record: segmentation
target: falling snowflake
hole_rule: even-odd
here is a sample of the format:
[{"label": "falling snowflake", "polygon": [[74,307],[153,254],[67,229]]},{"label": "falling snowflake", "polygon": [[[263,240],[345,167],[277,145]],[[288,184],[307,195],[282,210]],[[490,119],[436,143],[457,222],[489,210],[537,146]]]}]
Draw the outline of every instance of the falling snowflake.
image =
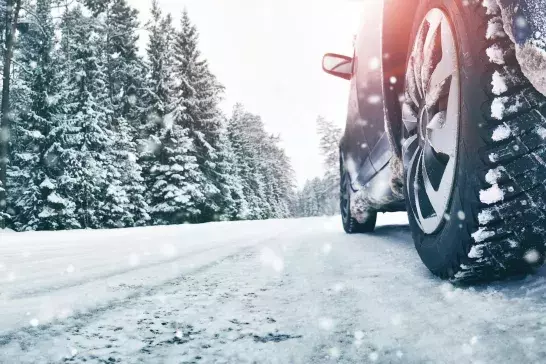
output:
[{"label": "falling snowflake", "polygon": [[129,265],[133,267],[138,266],[140,263],[140,257],[135,253],[131,253],[129,257]]},{"label": "falling snowflake", "polygon": [[461,210],[459,210],[457,214],[457,215],[460,221],[461,220],[465,220],[465,216],[466,217],[464,212]]},{"label": "falling snowflake", "polygon": [[2,128],[0,131],[0,140],[4,142],[10,140],[10,134],[8,129],[6,128]]},{"label": "falling snowflake", "polygon": [[323,317],[319,319],[319,327],[324,330],[329,331],[334,327],[334,322],[331,318],[327,317]]},{"label": "falling snowflake", "polygon": [[372,70],[377,70],[380,66],[380,62],[378,58],[376,57],[374,57],[369,60],[369,68]]},{"label": "falling snowflake", "polygon": [[325,255],[329,254],[331,252],[332,248],[331,244],[330,243],[326,243],[325,245],[324,243],[322,250]]},{"label": "falling snowflake", "polygon": [[333,358],[339,358],[341,353],[340,352],[339,348],[335,347],[333,347],[328,350],[328,352],[329,356]]},{"label": "falling snowflake", "polygon": [[74,272],[75,270],[75,269],[74,265],[71,264],[70,263],[66,269],[66,272],[69,273],[69,274]]},{"label": "falling snowflake", "polygon": [[30,325],[34,327],[37,327],[39,324],[39,320],[36,318],[32,318],[30,321]]},{"label": "falling snowflake", "polygon": [[284,268],[284,262],[282,258],[278,255],[270,248],[265,248],[261,250],[260,260],[263,265],[267,266],[271,268],[275,271],[277,272],[281,272]]},{"label": "falling snowflake", "polygon": [[540,253],[536,250],[534,249],[530,249],[532,250],[529,250],[525,253],[524,258],[529,264],[534,264],[538,262],[539,261],[541,257]]},{"label": "falling snowflake", "polygon": [[176,256],[177,251],[175,246],[171,244],[163,244],[161,248],[161,254],[168,257],[173,257],[175,254]]},{"label": "falling snowflake", "polygon": [[401,314],[395,314],[391,319],[391,323],[395,326],[399,326],[402,322],[403,318]]},{"label": "falling snowflake", "polygon": [[369,104],[379,104],[381,101],[381,96],[379,95],[370,95],[367,100]]},{"label": "falling snowflake", "polygon": [[165,115],[163,119],[163,124],[166,129],[171,129],[173,125],[174,121],[172,113],[168,113],[170,114]]}]

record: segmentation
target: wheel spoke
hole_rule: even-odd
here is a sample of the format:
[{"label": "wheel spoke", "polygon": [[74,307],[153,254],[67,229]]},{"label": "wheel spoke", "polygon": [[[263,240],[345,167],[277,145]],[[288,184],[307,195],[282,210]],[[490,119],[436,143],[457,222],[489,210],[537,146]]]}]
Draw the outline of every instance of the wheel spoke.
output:
[{"label": "wheel spoke", "polygon": [[414,67],[414,60],[412,56],[408,63],[408,71],[406,79],[406,83],[407,87],[405,95],[407,101],[411,100],[416,107],[420,106],[420,101],[422,98],[416,82],[415,75],[413,71]]},{"label": "wheel spoke", "polygon": [[428,21],[425,21],[417,37],[415,45],[413,51],[413,74],[416,86],[417,91],[419,92],[419,97],[421,101],[424,98],[425,90],[422,86],[421,73],[421,69],[423,64],[424,58],[423,52],[424,48],[425,41],[429,31],[429,25]]},{"label": "wheel spoke", "polygon": [[435,150],[437,152],[449,155],[450,157],[454,157],[457,149],[457,141],[459,113],[459,95],[457,82],[452,82],[450,87],[449,96],[447,100],[447,107],[444,112],[440,112],[429,123],[430,127],[427,132],[429,141]]},{"label": "wheel spoke", "polygon": [[436,102],[443,93],[443,92],[448,91],[453,74],[457,71],[456,62],[455,46],[449,26],[446,20],[444,19],[440,28],[441,30],[441,52],[442,56],[431,75],[430,80],[426,89],[427,91],[427,95],[431,96],[430,101],[428,98],[426,103],[428,107]]},{"label": "wheel spoke", "polygon": [[409,168],[411,161],[415,155],[415,154],[419,152],[419,148],[418,137],[417,135],[414,135],[404,141],[402,148],[403,158],[404,167]]},{"label": "wheel spoke", "polygon": [[402,106],[402,120],[408,132],[412,132],[417,127],[418,119],[417,115],[413,109],[408,103],[404,103]]},{"label": "wheel spoke", "polygon": [[417,209],[419,217],[422,220],[432,217],[437,216],[437,211],[434,205],[434,201],[429,193],[428,187],[429,183],[425,178],[426,174],[424,171],[423,158],[421,157],[418,162],[417,173],[415,183],[415,192]]},{"label": "wheel spoke", "polygon": [[430,143],[426,143],[423,149],[423,157],[424,171],[428,177],[427,179],[430,183],[435,191],[437,191],[440,185],[446,167],[449,160],[449,156],[441,153],[437,153],[432,147]]},{"label": "wheel spoke", "polygon": [[426,91],[433,71],[436,68],[442,57],[441,25],[441,18],[437,17],[433,17],[429,19],[430,27],[424,46],[423,53],[423,62],[421,72],[422,89]]},{"label": "wheel spoke", "polygon": [[[452,75],[448,75],[445,79],[442,80],[437,84],[433,86],[429,86],[429,90],[425,98],[425,107],[430,109],[439,102],[439,100],[448,96],[451,84],[451,79]],[[431,76],[431,81],[434,81],[433,78],[436,73]]]},{"label": "wheel spoke", "polygon": [[[436,216],[441,216],[446,207],[445,204],[446,200],[449,196],[451,189],[448,179],[453,177],[447,173],[444,173],[441,178],[440,182],[436,190],[432,184],[431,178],[425,168],[423,171],[423,176],[424,188],[434,211]],[[450,159],[444,169],[446,172],[451,166],[454,160]]]}]

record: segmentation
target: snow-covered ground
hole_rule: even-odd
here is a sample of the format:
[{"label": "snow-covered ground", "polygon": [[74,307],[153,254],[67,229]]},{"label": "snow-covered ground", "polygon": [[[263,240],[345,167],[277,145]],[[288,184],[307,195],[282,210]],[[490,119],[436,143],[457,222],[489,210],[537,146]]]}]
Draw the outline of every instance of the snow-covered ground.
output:
[{"label": "snow-covered ground", "polygon": [[0,233],[0,363],[88,362],[159,363],[477,363],[543,362],[546,352],[546,271],[522,280],[472,287],[455,287],[432,276],[421,263],[414,249],[404,213],[381,215],[374,235],[345,235],[340,228],[339,218],[319,218],[161,227],[105,231],[82,231],[47,233]]}]

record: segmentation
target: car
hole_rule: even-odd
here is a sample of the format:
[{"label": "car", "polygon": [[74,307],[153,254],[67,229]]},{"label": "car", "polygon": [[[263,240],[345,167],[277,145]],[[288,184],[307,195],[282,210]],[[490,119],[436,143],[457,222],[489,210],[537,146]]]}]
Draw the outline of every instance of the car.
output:
[{"label": "car", "polygon": [[400,0],[364,1],[363,25],[356,36],[353,57],[330,53],[324,55],[322,65],[324,72],[350,81],[348,109],[345,131],[340,142],[340,205],[343,227],[347,233],[371,233],[374,229],[378,212],[407,211],[411,233],[419,256],[428,269],[437,276],[457,282],[470,282],[495,279],[531,272],[544,262],[546,234],[546,145],[546,97],[536,90],[524,75],[516,58],[514,40],[504,23],[503,10],[495,0]]}]

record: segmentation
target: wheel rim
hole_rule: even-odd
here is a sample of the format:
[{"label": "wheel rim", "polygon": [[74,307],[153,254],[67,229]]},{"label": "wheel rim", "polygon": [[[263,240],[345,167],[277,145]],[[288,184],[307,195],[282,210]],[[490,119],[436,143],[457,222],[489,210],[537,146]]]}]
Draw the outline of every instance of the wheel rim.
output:
[{"label": "wheel rim", "polygon": [[349,188],[350,190],[349,183],[349,179],[347,175],[347,173],[343,173],[341,177],[340,189],[340,208],[343,221],[347,221],[349,215],[350,201]]},{"label": "wheel rim", "polygon": [[419,29],[407,67],[405,97],[402,107],[402,117],[406,133],[403,145],[404,166],[406,170],[406,188],[411,211],[423,232],[427,234],[434,233],[440,226],[450,202],[454,183],[458,149],[460,97],[460,74],[457,59],[456,45],[451,25],[445,13],[438,9],[432,9],[426,16]]}]

